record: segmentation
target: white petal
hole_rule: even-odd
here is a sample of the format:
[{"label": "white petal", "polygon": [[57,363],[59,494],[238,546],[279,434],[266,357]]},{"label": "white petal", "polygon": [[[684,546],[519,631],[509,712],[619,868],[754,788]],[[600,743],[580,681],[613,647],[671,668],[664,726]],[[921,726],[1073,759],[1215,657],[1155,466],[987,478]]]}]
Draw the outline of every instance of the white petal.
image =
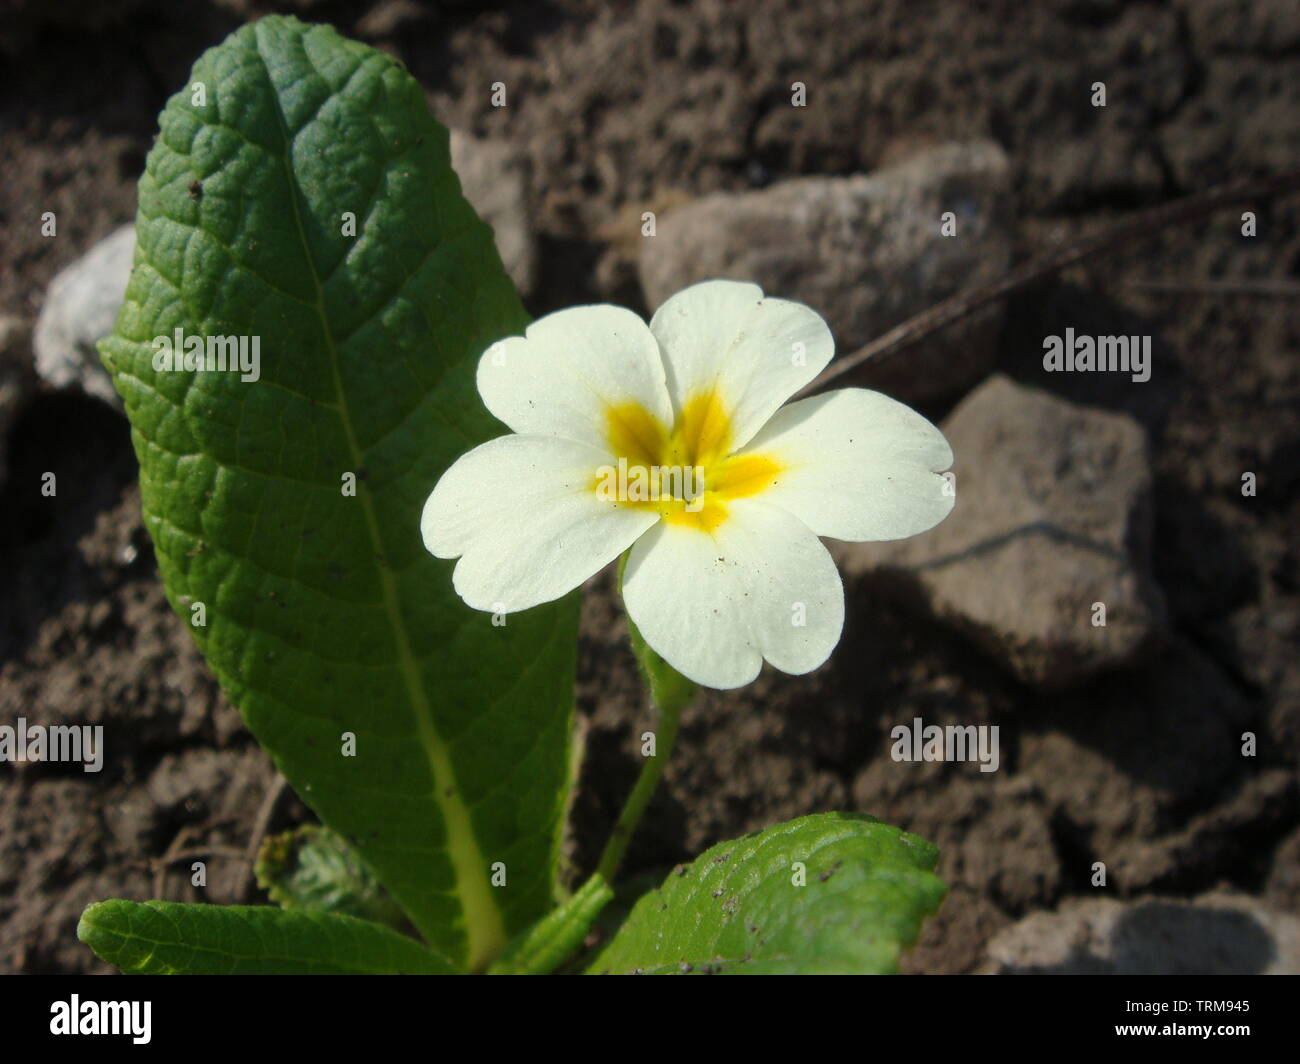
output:
[{"label": "white petal", "polygon": [[593,488],[597,469],[609,459],[605,453],[585,444],[547,438],[511,435],[489,441],[462,456],[441,478],[424,507],[420,526],[427,550],[440,558],[460,557],[452,579],[455,589],[468,605],[479,610],[513,612],[561,597],[618,556],[659,518],[653,511],[613,505],[598,498]]},{"label": "white petal", "polygon": [[672,411],[665,383],[665,371],[656,341],[643,320],[629,310],[611,305],[591,305],[562,310],[537,320],[527,328],[525,337],[509,337],[491,346],[481,357],[477,374],[477,387],[488,409],[516,433],[576,440],[608,449],[607,409],[633,402],[655,417],[666,430],[672,426]]},{"label": "white petal", "polygon": [[650,646],[678,671],[701,685],[725,689],[746,685],[757,676],[764,658],[783,671],[800,675],[823,664],[840,638],[844,616],[843,585],[830,555],[812,532],[782,509],[752,500],[730,501],[726,520],[709,534],[694,526],[660,523],[634,544],[624,576],[623,591],[628,613]]},{"label": "white petal", "polygon": [[813,310],[799,303],[764,297],[758,285],[717,279],[697,284],[673,295],[655,312],[649,327],[659,344],[668,373],[668,386],[676,413],[693,397],[714,389],[731,421],[731,448],[743,446],[791,395],[814,378],[830,362],[835,346],[828,326]]},{"label": "white petal", "polygon": [[851,541],[898,540],[925,531],[942,521],[952,509],[956,494],[940,474],[952,465],[952,451],[939,429],[907,406],[877,392],[861,389],[844,389],[795,402],[780,410],[746,447],[744,453],[763,454],[775,460],[782,469],[773,486],[762,493],[762,501],[788,510],[818,535]]}]

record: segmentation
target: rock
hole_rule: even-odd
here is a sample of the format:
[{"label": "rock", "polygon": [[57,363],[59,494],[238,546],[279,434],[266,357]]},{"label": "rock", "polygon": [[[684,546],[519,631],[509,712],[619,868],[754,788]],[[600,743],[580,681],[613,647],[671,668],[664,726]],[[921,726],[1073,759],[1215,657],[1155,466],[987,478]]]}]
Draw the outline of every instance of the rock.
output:
[{"label": "rock", "polygon": [[9,430],[28,395],[34,382],[30,349],[31,329],[27,322],[15,316],[0,316],[0,483],[7,474],[7,439]]},{"label": "rock", "polygon": [[[998,278],[1011,260],[1009,164],[1004,152],[991,141],[939,146],[866,176],[798,178],[743,194],[711,194],[659,217],[654,238],[643,241],[638,271],[649,305],[655,308],[673,293],[694,282],[717,277],[755,281],[769,294],[806,303],[828,320],[841,354],[851,353],[886,330],[948,296]],[[962,327],[947,330],[885,366],[861,369],[851,379],[912,402],[959,394],[991,369],[1002,311],[999,305]],[[941,216],[950,210],[955,216],[956,236],[941,236]]]},{"label": "rock", "polygon": [[1300,828],[1296,828],[1284,839],[1275,852],[1272,866],[1264,887],[1264,895],[1271,905],[1287,911],[1300,912]]},{"label": "rock", "polygon": [[1071,900],[1057,912],[1038,912],[997,934],[989,943],[985,974],[1184,974],[1189,975],[1300,974],[1300,918],[1272,910],[1250,895],[1208,894],[1194,900],[1151,898],[1125,903],[1109,898]]},{"label": "rock", "polygon": [[112,332],[131,271],[135,242],[134,225],[125,225],[95,245],[88,253],[56,275],[49,287],[35,330],[34,349],[37,374],[47,383],[59,388],[75,387],[120,409],[122,405],[94,345]]},{"label": "rock", "polygon": [[530,294],[535,281],[537,249],[528,207],[529,167],[527,157],[505,142],[478,139],[453,129],[450,135],[451,158],[465,196],[484,220],[493,228],[497,247],[507,271],[522,295]]},{"label": "rock", "polygon": [[[955,454],[957,505],[948,519],[926,534],[897,542],[832,545],[849,574],[887,570],[919,593],[933,614],[972,636],[1025,683],[1055,691],[1130,660],[1159,625],[1164,612],[1161,595],[1149,576],[1150,474],[1144,430],[1130,417],[1079,406],[995,376],[965,399],[942,426]],[[1098,603],[1105,605],[1104,625],[1095,624]]]}]

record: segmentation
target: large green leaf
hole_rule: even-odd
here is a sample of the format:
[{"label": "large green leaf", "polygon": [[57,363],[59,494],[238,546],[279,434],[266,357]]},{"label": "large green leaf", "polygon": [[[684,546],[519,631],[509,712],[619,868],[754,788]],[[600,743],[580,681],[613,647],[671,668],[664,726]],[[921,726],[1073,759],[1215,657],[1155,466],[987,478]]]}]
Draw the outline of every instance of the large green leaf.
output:
[{"label": "large green leaf", "polygon": [[[191,604],[204,603],[207,624],[194,632],[223,687],[301,796],[363,855],[427,940],[456,961],[477,969],[551,905],[567,774],[576,638],[575,599],[510,617],[505,627],[465,607],[452,592],[450,566],[427,555],[418,530],[421,507],[442,471],[463,451],[503,431],[486,413],[473,385],[477,356],[497,338],[521,330],[527,319],[493,246],[491,232],[464,200],[450,165],[447,132],[429,116],[420,88],[396,60],[322,27],[273,16],[242,28],[197,61],[188,86],[167,104],[140,186],[135,267],[113,337],[101,349],[127,407],[140,466],[144,512],[171,602],[191,622]],[[248,383],[232,372],[155,370],[151,340],[178,330],[186,336],[260,338],[260,380]],[[490,885],[490,867],[505,865],[506,886]],[[344,732],[356,736],[355,756],[342,756]],[[347,474],[356,474],[356,496],[343,494]],[[345,235],[348,212],[355,215],[355,236]]]},{"label": "large green leaf", "polygon": [[809,816],[714,847],[668,877],[662,886],[639,900],[617,934],[588,970],[594,973],[770,974],[889,973],[896,970],[900,949],[914,942],[922,920],[937,909],[946,888],[932,872],[938,853],[932,844],[868,817],[832,813]]},{"label": "large green leaf", "polygon": [[383,926],[349,916],[300,910],[288,911],[270,907],[196,905],[154,901],[143,903],[114,900],[91,905],[82,916],[77,934],[95,953],[127,974],[455,974],[456,968],[412,939]]}]

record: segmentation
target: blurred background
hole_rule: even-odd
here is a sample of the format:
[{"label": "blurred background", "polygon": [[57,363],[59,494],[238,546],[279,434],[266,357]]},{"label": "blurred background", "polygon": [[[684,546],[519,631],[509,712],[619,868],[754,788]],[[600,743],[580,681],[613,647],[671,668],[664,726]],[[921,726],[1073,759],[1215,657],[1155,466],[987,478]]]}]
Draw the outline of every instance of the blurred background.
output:
[{"label": "blurred background", "polygon": [[[649,312],[669,293],[705,276],[743,277],[822,312],[845,354],[943,298],[993,280],[1021,261],[1223,181],[1276,175],[1300,164],[1300,6],[1292,0],[1047,0],[1043,2],[551,0],[517,3],[193,0],[5,0],[0,22],[0,724],[103,724],[110,752],[100,774],[52,763],[0,764],[0,972],[102,971],[74,934],[82,907],[105,897],[254,901],[246,850],[259,833],[309,819],[226,702],[162,593],[142,519],[128,427],[90,345],[110,329],[130,261],[136,186],[164,99],[183,85],[194,59],[244,21],[275,10],[326,23],[402,58],[453,135],[454,163],[533,313],[602,300]],[[956,452],[957,509],[939,530],[901,544],[837,547],[850,603],[844,640],[828,665],[802,679],[768,672],[742,692],[708,694],[686,717],[674,761],[630,853],[627,871],[655,876],[714,842],[814,810],[866,811],[936,841],[951,894],[903,966],[920,971],[1300,971],[1300,315],[1300,195],[1220,210],[1042,281],[849,382],[888,390],[942,424]],[[588,869],[638,766],[639,734],[651,724],[606,572],[588,587],[580,659],[579,717],[588,738],[569,853],[575,872]],[[998,726],[1000,765],[895,762],[890,730],[920,717],[925,724]],[[1044,371],[1043,340],[1069,331],[1150,343],[1150,375]],[[190,887],[191,860],[208,861],[208,888]],[[57,497],[39,490],[46,471],[58,475]]]}]

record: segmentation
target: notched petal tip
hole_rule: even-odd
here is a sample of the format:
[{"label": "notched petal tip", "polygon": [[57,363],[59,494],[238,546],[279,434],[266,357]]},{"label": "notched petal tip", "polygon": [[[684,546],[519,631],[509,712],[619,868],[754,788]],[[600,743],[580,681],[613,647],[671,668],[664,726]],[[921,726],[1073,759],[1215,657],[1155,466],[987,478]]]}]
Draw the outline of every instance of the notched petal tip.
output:
[{"label": "notched petal tip", "polygon": [[759,675],[764,660],[787,674],[802,675],[824,664],[841,638],[844,616],[843,584],[827,549],[807,527],[782,509],[751,500],[738,500],[729,519],[712,532],[668,524],[658,526],[634,546],[622,587],[628,613],[649,645],[677,671],[702,686],[727,690],[747,685]]},{"label": "notched petal tip", "polygon": [[671,406],[666,385],[666,372],[657,344],[646,323],[631,310],[610,304],[594,304],[557,311],[531,323],[523,336],[505,338],[489,347],[480,358],[476,377],[479,393],[488,409],[516,433],[566,439],[605,448],[605,411],[611,406],[633,401],[661,420],[671,420]]}]

